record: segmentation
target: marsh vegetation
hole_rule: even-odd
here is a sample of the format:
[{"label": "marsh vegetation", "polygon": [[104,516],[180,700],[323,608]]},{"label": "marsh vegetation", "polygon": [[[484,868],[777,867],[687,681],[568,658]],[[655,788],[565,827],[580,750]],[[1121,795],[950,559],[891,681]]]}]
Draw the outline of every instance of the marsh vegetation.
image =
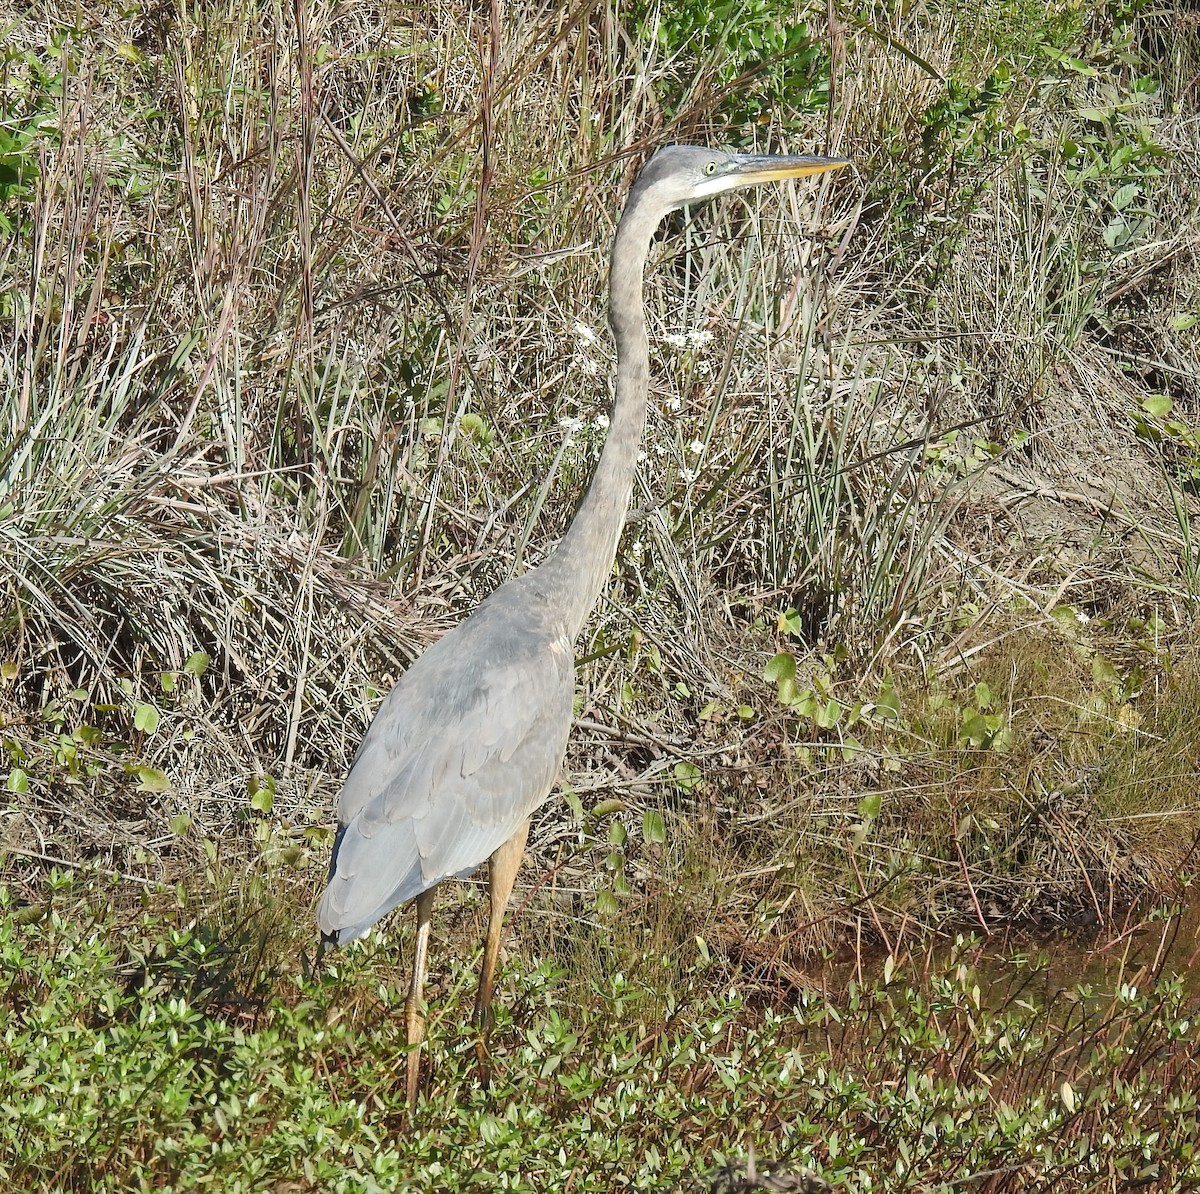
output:
[{"label": "marsh vegetation", "polygon": [[[664,1189],[753,1141],[760,1156],[793,1158],[849,1189],[1177,1189],[1199,1182],[1196,999],[1172,977],[1194,960],[1158,905],[1186,898],[1197,835],[1200,410],[1200,23],[1184,5],[976,0],[841,6],[686,2],[667,13],[647,4],[483,8],[237,4],[0,6],[0,756],[6,996],[0,1002],[4,1180],[23,1189]],[[464,1019],[483,901],[466,883],[445,896],[435,944],[434,1066],[422,1118],[401,1130],[403,923],[314,969],[312,909],[328,857],[334,794],[379,697],[415,654],[562,534],[602,439],[610,365],[602,271],[622,194],[646,149],[673,140],[847,155],[856,171],[692,214],[663,231],[647,281],[654,370],[644,463],[611,585],[580,646],[578,716],[561,791],[536,821],[509,941],[493,1089],[475,1085]],[[1162,943],[1082,986],[1045,982],[1035,948],[999,971],[957,936],[1087,929]],[[850,950],[857,968],[822,981],[822,955]]]}]

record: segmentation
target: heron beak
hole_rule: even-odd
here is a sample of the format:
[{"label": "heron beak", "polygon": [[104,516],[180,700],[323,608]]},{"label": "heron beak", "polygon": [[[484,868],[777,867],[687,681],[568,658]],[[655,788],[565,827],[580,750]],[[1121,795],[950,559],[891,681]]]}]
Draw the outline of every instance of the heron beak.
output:
[{"label": "heron beak", "polygon": [[755,185],[783,179],[806,177],[840,169],[850,164],[849,159],[804,155],[799,156],[783,155],[734,155],[732,175],[738,186]]}]

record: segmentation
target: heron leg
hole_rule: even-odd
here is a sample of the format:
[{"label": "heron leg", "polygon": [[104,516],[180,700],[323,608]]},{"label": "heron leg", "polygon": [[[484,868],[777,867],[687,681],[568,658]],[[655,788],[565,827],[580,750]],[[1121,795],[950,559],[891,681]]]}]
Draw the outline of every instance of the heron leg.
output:
[{"label": "heron leg", "polygon": [[417,925],[411,982],[405,1005],[406,1036],[409,1049],[407,1056],[407,1102],[410,1110],[415,1107],[418,1092],[420,1053],[425,1031],[425,1021],[422,1013],[424,984],[426,975],[428,943],[435,887],[416,896]]},{"label": "heron leg", "polygon": [[504,915],[527,842],[529,823],[528,818],[510,838],[491,855],[489,863],[489,881],[490,913],[474,1020],[482,1032],[475,1048],[481,1066],[486,1066],[487,1054],[486,1040],[492,1025],[492,1001],[495,973],[502,933]]}]

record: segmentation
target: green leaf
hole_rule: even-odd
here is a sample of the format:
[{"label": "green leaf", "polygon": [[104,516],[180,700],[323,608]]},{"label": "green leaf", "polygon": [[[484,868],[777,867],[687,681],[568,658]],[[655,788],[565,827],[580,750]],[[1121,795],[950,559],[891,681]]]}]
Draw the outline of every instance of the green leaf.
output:
[{"label": "green leaf", "polygon": [[618,820],[614,820],[609,823],[608,830],[608,838],[611,844],[619,848],[624,847],[628,839],[628,834],[622,822]]},{"label": "green leaf", "polygon": [[1113,219],[1105,228],[1102,234],[1102,240],[1108,249],[1115,250],[1121,248],[1131,239],[1135,226],[1126,221],[1123,217],[1119,216]]},{"label": "green leaf", "polygon": [[619,910],[619,904],[613,892],[607,889],[596,892],[595,905],[598,914],[604,916],[615,916]]},{"label": "green leaf", "polygon": [[263,814],[269,814],[272,808],[276,791],[276,782],[273,776],[268,773],[251,776],[247,782],[247,794],[251,808]]},{"label": "green leaf", "polygon": [[1122,211],[1131,205],[1142,193],[1141,187],[1134,183],[1128,183],[1118,188],[1110,200],[1111,204],[1115,210]]},{"label": "green leaf", "polygon": [[818,709],[815,719],[819,727],[829,729],[836,725],[840,719],[843,710],[841,705],[836,699],[830,698],[825,705]]},{"label": "green leaf", "polygon": [[787,633],[794,637],[801,637],[803,633],[803,624],[797,611],[793,609],[788,609],[779,616],[777,625],[780,633]]},{"label": "green leaf", "polygon": [[596,819],[599,819],[612,814],[623,811],[626,807],[625,802],[618,799],[608,799],[597,803],[590,811],[590,816]]},{"label": "green leaf", "polygon": [[696,764],[685,761],[680,761],[675,764],[673,771],[678,786],[685,792],[691,792],[702,779],[702,771]]},{"label": "green leaf", "polygon": [[23,794],[28,792],[29,788],[28,774],[21,768],[17,767],[9,771],[6,783],[6,788],[8,792],[16,794]]},{"label": "green leaf", "polygon": [[584,812],[581,799],[573,790],[564,790],[563,797],[571,811],[573,821],[577,825],[582,824],[584,817]]},{"label": "green leaf", "polygon": [[134,718],[134,725],[136,729],[144,733],[153,733],[159,723],[159,713],[154,706],[147,704],[140,704],[136,706]]},{"label": "green leaf", "polygon": [[194,676],[201,676],[206,672],[210,664],[210,655],[203,651],[196,651],[190,655],[183,667],[183,671]]},{"label": "green leaf", "polygon": [[170,782],[165,773],[158,769],[144,765],[136,767],[135,772],[139,780],[139,790],[154,793],[162,793],[170,790]]},{"label": "green leaf", "polygon": [[964,718],[961,732],[961,737],[977,747],[983,747],[991,737],[992,732],[987,719],[978,713],[973,713]]},{"label": "green leaf", "polygon": [[795,656],[788,652],[781,652],[773,657],[766,666],[763,673],[763,680],[769,683],[778,683],[785,680],[794,680],[796,675],[797,663]]},{"label": "green leaf", "polygon": [[860,801],[858,807],[858,815],[864,819],[873,820],[879,816],[882,806],[882,793],[875,792],[865,795]]},{"label": "green leaf", "polygon": [[1173,406],[1173,401],[1169,396],[1162,394],[1152,394],[1144,398],[1142,402],[1142,409],[1153,418],[1162,419],[1168,415]]},{"label": "green leaf", "polygon": [[643,816],[643,839],[647,842],[654,844],[663,844],[666,840],[666,829],[664,819],[659,811],[647,810]]},{"label": "green leaf", "polygon": [[1080,625],[1079,611],[1075,607],[1068,605],[1059,605],[1050,611],[1050,616],[1063,629],[1069,632],[1078,632]]},{"label": "green leaf", "polygon": [[889,720],[895,720],[899,718],[901,708],[899,696],[889,679],[885,684],[875,703],[875,712],[882,718]]},{"label": "green leaf", "polygon": [[170,819],[169,825],[170,829],[174,835],[182,837],[188,833],[193,823],[191,816],[184,814],[179,814]]}]

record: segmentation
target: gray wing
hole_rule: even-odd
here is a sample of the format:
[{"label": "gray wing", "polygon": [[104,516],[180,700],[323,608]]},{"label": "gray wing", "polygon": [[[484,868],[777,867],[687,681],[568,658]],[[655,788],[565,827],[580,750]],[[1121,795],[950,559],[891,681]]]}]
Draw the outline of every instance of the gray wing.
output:
[{"label": "gray wing", "polygon": [[449,876],[472,872],[502,844],[549,794],[560,768],[570,728],[574,685],[572,643],[509,601],[488,603],[427,650],[408,670],[381,705],[354,760],[339,801],[339,829],[329,883],[317,913],[321,932],[343,943],[363,935],[382,915]]}]

